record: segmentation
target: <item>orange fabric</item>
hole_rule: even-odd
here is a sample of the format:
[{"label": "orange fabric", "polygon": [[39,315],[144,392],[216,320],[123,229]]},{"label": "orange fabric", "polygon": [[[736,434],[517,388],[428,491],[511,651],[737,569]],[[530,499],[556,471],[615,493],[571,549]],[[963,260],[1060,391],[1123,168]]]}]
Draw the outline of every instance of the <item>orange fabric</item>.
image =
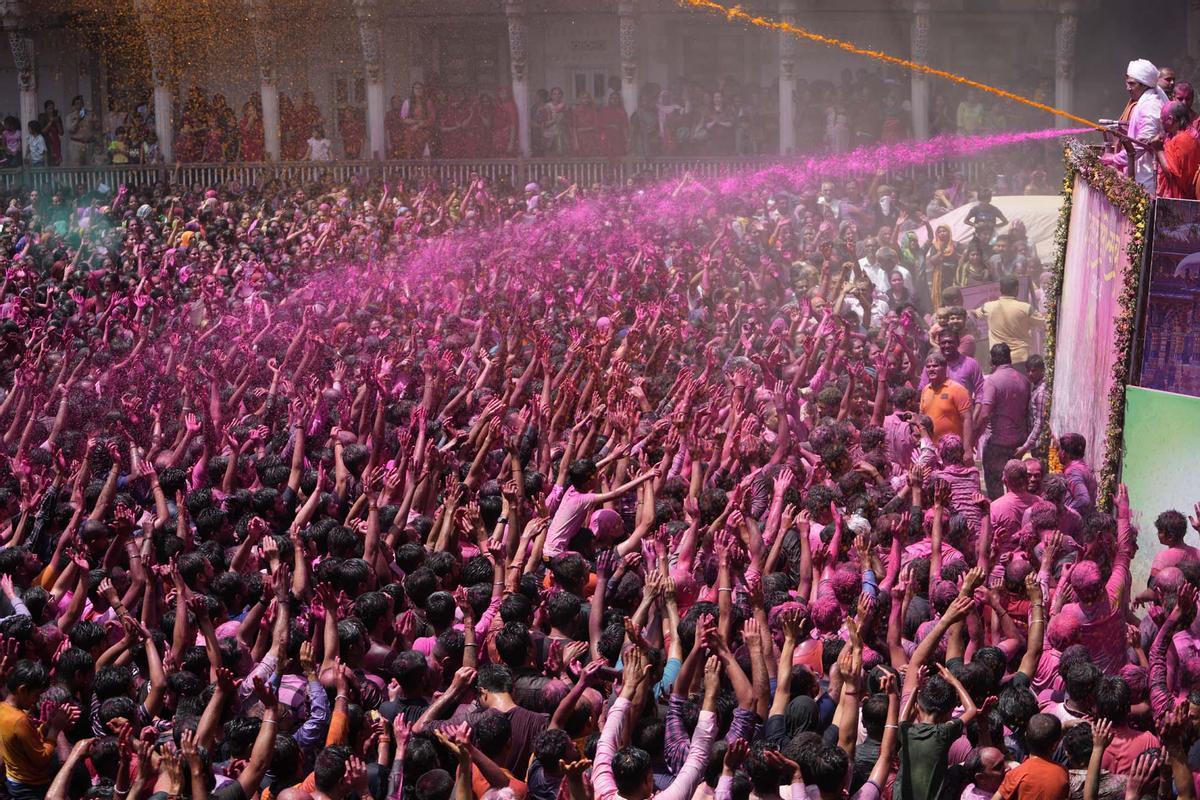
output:
[{"label": "orange fabric", "polygon": [[[475,798],[481,798],[490,790],[494,788],[485,777],[477,765],[472,764],[472,790]],[[528,794],[527,784],[518,780],[506,769],[501,768],[509,780],[507,788],[512,791],[517,800],[524,800]]]},{"label": "orange fabric", "polygon": [[329,729],[327,733],[326,743],[326,747],[336,745],[345,744],[348,737],[349,730],[348,726],[349,722],[348,715],[344,710],[337,710],[336,707],[332,714]]},{"label": "orange fabric", "polygon": [[26,712],[8,703],[0,703],[0,753],[8,778],[21,783],[39,786],[49,784],[53,777],[52,767],[55,748],[55,742],[45,738]]},{"label": "orange fabric", "polygon": [[961,436],[963,432],[963,424],[966,414],[970,412],[971,406],[970,396],[964,387],[948,378],[945,383],[936,390],[931,386],[927,386],[921,393],[920,412],[930,417],[933,423],[935,440],[939,440],[944,436],[951,433]]},{"label": "orange fabric", "polygon": [[34,581],[34,584],[48,591],[52,589],[54,584],[58,577],[58,572],[53,563],[51,563],[44,568]]},{"label": "orange fabric", "polygon": [[1164,142],[1163,153],[1167,168],[1158,170],[1157,179],[1157,193],[1159,197],[1166,198],[1195,200],[1196,196],[1196,181],[1197,173],[1200,169],[1200,142],[1191,131],[1183,130]]},{"label": "orange fabric", "polygon": [[1036,756],[1029,758],[1018,767],[1008,772],[1003,781],[998,793],[1006,800],[1066,800],[1070,794],[1070,784],[1068,773],[1059,765]]}]

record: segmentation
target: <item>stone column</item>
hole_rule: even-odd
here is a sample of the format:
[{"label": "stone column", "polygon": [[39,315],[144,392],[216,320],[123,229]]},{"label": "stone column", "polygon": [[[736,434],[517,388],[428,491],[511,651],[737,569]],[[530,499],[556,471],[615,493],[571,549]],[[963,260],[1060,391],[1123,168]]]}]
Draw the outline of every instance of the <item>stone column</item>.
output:
[{"label": "stone column", "polygon": [[[911,76],[911,106],[914,138],[918,140],[928,139],[930,135],[930,112],[929,77],[924,73],[914,71]],[[930,0],[913,0],[913,17],[911,27],[911,60],[922,65],[927,64],[930,26]]]},{"label": "stone column", "polygon": [[[1055,81],[1055,107],[1071,112],[1073,105],[1073,83],[1075,64],[1075,46],[1078,18],[1078,0],[1060,0],[1055,31],[1055,54],[1056,58]],[[1072,124],[1069,120],[1056,115],[1055,120],[1056,127],[1065,128]]]},{"label": "stone column", "polygon": [[517,109],[520,154],[524,157],[531,156],[531,142],[530,97],[528,75],[528,47],[529,30],[525,0],[506,0],[505,7],[508,27],[513,98]]},{"label": "stone column", "polygon": [[263,129],[264,133],[264,152],[268,161],[276,162],[281,159],[281,133],[277,81],[276,42],[270,8],[270,0],[243,0],[248,14],[259,71]]},{"label": "stone column", "polygon": [[18,26],[8,29],[9,42],[16,68],[19,93],[19,115],[23,145],[22,152],[27,155],[29,134],[28,123],[38,118],[37,88],[35,50],[32,37]]},{"label": "stone column", "polygon": [[[638,4],[637,0],[620,0],[618,7],[619,31],[619,44],[621,64],[622,100],[626,115],[631,115],[637,110],[639,69],[638,56],[637,18]],[[608,98],[597,98],[597,103],[606,103]]]},{"label": "stone column", "polygon": [[374,159],[386,158],[385,107],[381,37],[381,22],[377,0],[353,0],[357,18],[364,59],[367,95],[367,124],[370,156]]},{"label": "stone column", "polygon": [[135,4],[144,33],[150,58],[156,136],[164,163],[170,163],[174,161],[173,148],[174,121],[173,116],[173,95],[170,83],[170,46],[161,29],[161,22],[158,18],[151,0],[138,0]]},{"label": "stone column", "polygon": [[[794,35],[786,33],[779,33],[779,65],[780,69],[779,88],[779,147],[781,155],[787,155],[796,151],[796,111],[795,106],[797,41]],[[796,19],[796,0],[780,0],[780,22],[795,25]]]}]

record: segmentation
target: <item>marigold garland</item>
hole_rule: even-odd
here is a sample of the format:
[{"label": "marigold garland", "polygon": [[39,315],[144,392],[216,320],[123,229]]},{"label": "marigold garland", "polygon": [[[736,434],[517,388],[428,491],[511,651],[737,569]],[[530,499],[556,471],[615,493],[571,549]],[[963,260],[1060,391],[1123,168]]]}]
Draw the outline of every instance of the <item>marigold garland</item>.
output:
[{"label": "marigold garland", "polygon": [[1131,233],[1127,249],[1128,262],[1122,271],[1123,283],[1113,324],[1116,355],[1113,365],[1113,384],[1108,397],[1109,415],[1104,444],[1104,456],[1098,479],[1098,505],[1107,511],[1116,488],[1123,443],[1122,439],[1125,408],[1125,391],[1130,371],[1135,318],[1141,269],[1147,238],[1148,213],[1151,199],[1139,185],[1101,162],[1093,151],[1077,141],[1071,141],[1064,150],[1063,201],[1056,230],[1056,255],[1047,292],[1047,311],[1046,368],[1047,398],[1044,421],[1045,438],[1049,438],[1049,423],[1052,404],[1058,307],[1064,274],[1075,178],[1079,177],[1102,194],[1117,210],[1131,221]]}]

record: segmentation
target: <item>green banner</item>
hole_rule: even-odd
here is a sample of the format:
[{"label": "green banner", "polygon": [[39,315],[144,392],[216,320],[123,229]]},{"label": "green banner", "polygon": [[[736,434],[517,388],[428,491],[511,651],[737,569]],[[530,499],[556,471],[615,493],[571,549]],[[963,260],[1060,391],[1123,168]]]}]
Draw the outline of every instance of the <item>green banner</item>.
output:
[{"label": "green banner", "polygon": [[[1195,475],[1195,456],[1200,450],[1200,398],[1130,386],[1126,390],[1127,402],[1124,430],[1125,453],[1121,478],[1129,489],[1134,524],[1139,528],[1139,550],[1133,563],[1134,593],[1144,588],[1155,555],[1160,549],[1153,521],[1164,510],[1175,509],[1190,516],[1195,503],[1200,501],[1200,488]],[[1189,530],[1187,542],[1195,545],[1194,533]]]}]

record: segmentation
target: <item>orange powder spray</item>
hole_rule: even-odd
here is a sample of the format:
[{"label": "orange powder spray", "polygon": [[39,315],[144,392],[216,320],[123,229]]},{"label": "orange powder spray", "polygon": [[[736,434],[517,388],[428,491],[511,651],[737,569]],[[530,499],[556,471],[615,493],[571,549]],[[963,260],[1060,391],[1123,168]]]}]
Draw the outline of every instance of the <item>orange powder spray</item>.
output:
[{"label": "orange powder spray", "polygon": [[738,6],[727,7],[711,0],[679,0],[679,2],[700,9],[722,14],[732,21],[738,20],[766,29],[789,34],[828,46],[835,47],[854,54],[871,58],[974,88],[1075,122],[1099,130],[1104,130],[1099,124],[1071,113],[959,75],[900,58],[881,52],[860,47],[848,41],[822,35],[788,23],[752,15]]}]

